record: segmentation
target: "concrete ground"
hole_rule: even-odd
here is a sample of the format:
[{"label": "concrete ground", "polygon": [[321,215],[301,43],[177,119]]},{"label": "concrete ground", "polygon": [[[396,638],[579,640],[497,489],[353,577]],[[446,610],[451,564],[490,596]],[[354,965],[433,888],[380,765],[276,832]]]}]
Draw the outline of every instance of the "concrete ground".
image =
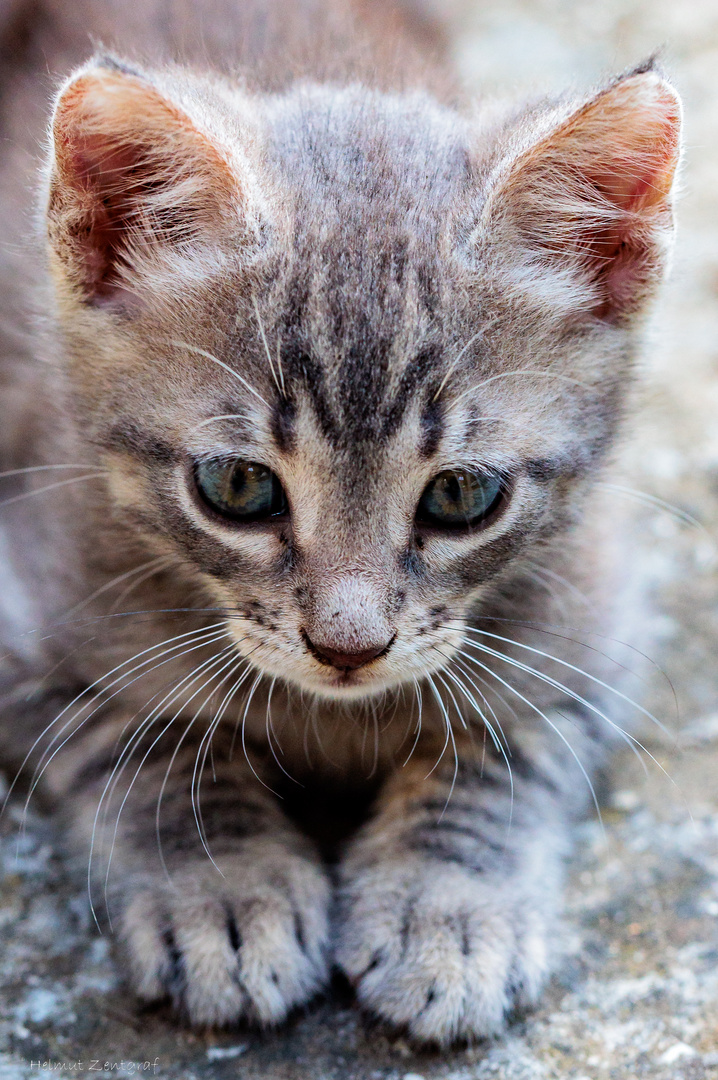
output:
[{"label": "concrete ground", "polygon": [[19,801],[0,823],[0,1080],[24,1080],[46,1074],[140,1075],[189,1080],[421,1080],[707,1080],[718,1076],[718,685],[714,667],[718,630],[718,188],[718,6],[711,0],[491,0],[449,0],[459,67],[470,86],[495,91],[581,85],[639,61],[660,46],[685,100],[687,145],[678,248],[672,280],[656,320],[643,413],[627,455],[626,485],[649,495],[638,504],[641,557],[654,583],[659,660],[673,686],[656,672],[650,706],[674,733],[647,732],[646,773],[630,752],[617,763],[602,819],[584,824],[571,868],[564,963],[537,1011],[517,1019],[501,1039],[452,1053],[414,1053],[403,1040],[365,1023],[342,985],[277,1033],[188,1033],[162,1011],[140,1012],[113,972],[107,940],[96,936],[89,924],[81,885],[53,853],[53,823],[36,809],[18,840]]}]

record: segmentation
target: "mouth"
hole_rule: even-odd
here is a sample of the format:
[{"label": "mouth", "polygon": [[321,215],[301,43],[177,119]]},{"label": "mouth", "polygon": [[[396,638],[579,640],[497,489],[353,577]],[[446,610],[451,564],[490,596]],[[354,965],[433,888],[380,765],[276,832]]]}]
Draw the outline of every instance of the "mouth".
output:
[{"label": "mouth", "polygon": [[364,654],[358,653],[346,658],[337,654],[330,659],[316,649],[304,631],[302,635],[307,652],[316,662],[311,678],[313,693],[332,698],[342,697],[348,699],[368,698],[386,691],[388,687],[398,682],[396,675],[376,669],[383,667],[378,662],[388,654],[396,638],[396,632],[381,650],[372,650]]},{"label": "mouth", "polygon": [[340,670],[331,673],[327,673],[329,686],[340,689],[370,686],[373,680],[371,678],[361,677],[357,672],[350,669]]}]

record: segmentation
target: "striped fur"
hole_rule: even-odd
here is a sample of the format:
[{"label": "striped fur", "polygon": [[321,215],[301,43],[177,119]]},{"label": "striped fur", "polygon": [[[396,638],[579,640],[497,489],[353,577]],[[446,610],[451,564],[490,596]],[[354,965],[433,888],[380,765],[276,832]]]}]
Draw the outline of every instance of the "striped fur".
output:
[{"label": "striped fur", "polygon": [[[193,1024],[276,1023],[325,984],[333,962],[350,976],[365,1007],[423,1041],[445,1043],[495,1032],[515,1005],[534,1002],[549,972],[570,821],[586,804],[594,772],[626,722],[627,697],[608,641],[624,633],[626,567],[616,510],[602,485],[630,398],[645,314],[666,270],[672,227],[671,192],[678,154],[679,105],[672,87],[648,64],[580,97],[486,109],[464,108],[438,65],[439,42],[418,10],[303,2],[295,18],[251,22],[254,4],[202,26],[217,67],[202,57],[192,13],[177,1],[165,22],[169,39],[152,42],[113,0],[96,26],[118,49],[72,68],[81,46],[74,15],[47,2],[50,18],[26,28],[28,70],[48,53],[69,70],[57,92],[38,198],[38,229],[18,278],[7,263],[8,291],[32,277],[25,296],[39,314],[20,356],[7,348],[4,444],[7,501],[0,522],[0,671],[4,746],[59,798],[76,848],[88,856],[96,917],[113,916],[139,996],[169,996]],[[196,488],[197,463],[215,458],[263,463],[282,481],[290,511],[274,520],[238,526],[210,509]],[[500,508],[480,526],[451,532],[416,517],[423,490],[441,472],[460,469],[501,476]],[[324,860],[342,804],[358,831],[345,830],[335,883]],[[0,179],[8,236],[17,222],[18,179],[9,167]],[[352,665],[335,657],[374,657]]]}]

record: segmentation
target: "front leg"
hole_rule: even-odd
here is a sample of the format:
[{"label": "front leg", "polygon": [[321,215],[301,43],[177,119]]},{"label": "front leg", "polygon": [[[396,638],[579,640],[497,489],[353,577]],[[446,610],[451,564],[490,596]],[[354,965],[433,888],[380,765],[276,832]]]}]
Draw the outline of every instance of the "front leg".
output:
[{"label": "front leg", "polygon": [[445,1044],[456,1038],[482,1037],[498,1031],[511,1008],[534,1003],[551,968],[553,930],[560,905],[571,796],[563,788],[573,769],[562,775],[556,760],[544,769],[515,748],[512,758],[513,789],[506,764],[498,761],[477,762],[473,750],[459,746],[459,765],[455,783],[453,762],[431,772],[437,757],[426,756],[394,774],[380,797],[375,817],[353,842],[343,863],[336,957],[368,1010],[406,1029],[416,1039]]},{"label": "front leg", "polygon": [[284,815],[274,794],[261,784],[244,760],[232,760],[215,745],[213,768],[207,770],[201,790],[202,842],[191,794],[197,747],[187,745],[172,762],[172,747],[154,752],[144,763],[122,808],[122,802],[142,753],[138,753],[119,780],[113,796],[96,817],[115,747],[118,724],[103,723],[100,735],[77,736],[73,767],[64,764],[53,785],[72,809],[71,827],[78,851],[87,854],[94,821],[93,859],[95,907],[100,918],[106,906],[124,952],[134,990],[147,1001],[169,997],[190,1023],[224,1025],[243,1019],[264,1025],[282,1021],[291,1008],[309,1000],[327,981],[329,882],[315,848]]}]

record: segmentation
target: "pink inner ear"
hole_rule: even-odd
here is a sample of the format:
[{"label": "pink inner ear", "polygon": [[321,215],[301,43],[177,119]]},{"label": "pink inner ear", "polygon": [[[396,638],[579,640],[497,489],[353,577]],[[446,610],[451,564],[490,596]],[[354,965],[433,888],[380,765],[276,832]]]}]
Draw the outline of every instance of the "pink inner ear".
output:
[{"label": "pink inner ear", "polygon": [[524,225],[533,245],[545,250],[547,260],[571,259],[578,270],[582,262],[585,276],[598,288],[599,298],[591,314],[606,321],[619,321],[623,315],[638,309],[661,274],[665,253],[665,239],[672,226],[671,189],[679,155],[680,109],[676,94],[654,72],[648,72],[622,80],[592,101],[528,155],[516,178],[514,190],[527,212]]},{"label": "pink inner ear", "polygon": [[137,164],[140,155],[139,148],[111,148],[99,136],[85,136],[67,144],[63,165],[63,179],[68,186],[74,187],[85,208],[84,220],[79,222],[75,234],[84,267],[85,284],[92,298],[100,301],[114,296],[121,286],[119,277],[137,204],[142,192],[142,176]]},{"label": "pink inner ear", "polygon": [[635,137],[634,147],[622,147],[612,174],[594,178],[600,191],[626,216],[599,238],[599,262],[597,278],[604,284],[606,295],[595,314],[600,318],[614,321],[636,306],[660,270],[663,253],[660,234],[671,226],[670,194],[679,154],[680,117],[675,96],[663,97],[647,115],[635,117],[638,122],[630,133]]},{"label": "pink inner ear", "polygon": [[635,175],[636,163],[632,159],[617,161],[615,170],[610,173],[598,173],[591,177],[592,182],[599,191],[620,209],[627,211],[639,209],[644,202],[644,197],[648,196],[645,202],[650,202],[651,191],[656,191],[652,184],[659,170],[646,167],[643,175]]},{"label": "pink inner ear", "polygon": [[102,305],[128,294],[127,277],[145,254],[159,243],[177,245],[225,225],[231,207],[235,214],[242,197],[221,150],[183,112],[140,77],[98,67],[79,76],[59,98],[54,123],[55,164],[48,213],[52,243],[72,281],[81,288],[88,302]]},{"label": "pink inner ear", "polygon": [[680,150],[680,113],[675,95],[663,94],[656,99],[650,109],[646,107],[629,117],[624,129],[616,132],[616,146],[607,145],[612,158],[610,173],[597,173],[593,178],[598,188],[619,208],[630,212],[665,207],[669,198]]}]

